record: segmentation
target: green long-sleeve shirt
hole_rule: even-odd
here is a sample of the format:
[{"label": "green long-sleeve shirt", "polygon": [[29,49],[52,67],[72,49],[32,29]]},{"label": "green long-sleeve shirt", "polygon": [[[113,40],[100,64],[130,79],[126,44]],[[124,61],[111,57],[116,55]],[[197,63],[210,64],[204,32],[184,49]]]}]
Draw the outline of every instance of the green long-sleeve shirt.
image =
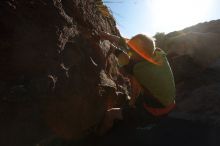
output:
[{"label": "green long-sleeve shirt", "polygon": [[[155,54],[153,58],[154,59],[158,60],[160,62],[160,66],[152,63],[145,60],[139,62],[133,65],[133,67],[132,71],[134,76],[140,84],[150,92],[160,103],[166,107],[167,106],[174,103],[175,93],[175,86],[173,74],[165,53],[165,52],[159,49],[158,49],[153,53]],[[120,61],[120,59],[124,59],[123,57],[121,58],[119,56],[119,63],[124,61]]]}]

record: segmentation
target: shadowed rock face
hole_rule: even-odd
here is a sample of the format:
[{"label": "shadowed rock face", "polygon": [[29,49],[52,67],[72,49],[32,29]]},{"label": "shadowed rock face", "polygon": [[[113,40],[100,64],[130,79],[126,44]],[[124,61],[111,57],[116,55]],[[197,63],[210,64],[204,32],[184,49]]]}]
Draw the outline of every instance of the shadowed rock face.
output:
[{"label": "shadowed rock face", "polygon": [[190,115],[196,119],[204,121],[208,123],[220,125],[219,111],[219,107],[220,95],[219,96],[220,84],[219,80],[220,78],[220,68],[219,64],[220,52],[220,34],[219,30],[220,26],[220,20],[216,20],[209,22],[203,23],[184,29],[180,31],[170,33],[165,36],[169,59],[173,70],[177,87],[177,111],[181,113],[186,113]]},{"label": "shadowed rock face", "polygon": [[218,58],[220,57],[220,34],[219,30],[220,26],[220,20],[214,20],[212,21],[198,24],[194,26],[186,28],[182,30],[169,33],[169,34],[165,35],[165,42],[163,47],[167,48],[168,52],[169,55],[174,56],[189,55],[193,59],[195,63],[203,67],[207,67],[208,66],[214,61]]},{"label": "shadowed rock face", "polygon": [[173,38],[172,37],[172,41],[169,45],[168,55],[169,54],[175,54],[179,56],[180,55],[187,55],[193,58],[194,62],[199,65],[203,67],[207,67],[208,66],[214,61],[218,58],[220,57],[220,33],[214,33],[206,32],[208,33],[192,32],[181,32],[183,33],[179,35]]},{"label": "shadowed rock face", "polygon": [[1,138],[0,145],[31,145],[48,135],[55,134],[65,138],[74,139],[83,137],[88,133],[88,129],[99,124],[107,108],[121,105],[127,93],[127,81],[118,71],[116,58],[110,50],[110,45],[108,41],[104,41],[97,35],[99,31],[105,31],[117,35],[119,35],[115,22],[112,17],[103,16],[97,7],[95,0],[32,0],[28,1],[24,0],[4,0],[0,2],[0,63],[1,67],[0,78],[0,130],[1,128],[0,136]]}]

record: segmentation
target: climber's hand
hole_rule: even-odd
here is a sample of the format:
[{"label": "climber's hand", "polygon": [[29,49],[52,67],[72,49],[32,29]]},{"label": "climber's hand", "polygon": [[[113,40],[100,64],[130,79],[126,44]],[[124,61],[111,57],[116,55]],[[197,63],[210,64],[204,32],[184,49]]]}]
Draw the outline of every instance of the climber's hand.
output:
[{"label": "climber's hand", "polygon": [[120,39],[121,38],[115,35],[109,34],[111,33],[104,32],[100,32],[99,34],[101,38],[101,39],[106,40],[108,40],[113,43],[117,45],[118,45]]},{"label": "climber's hand", "polygon": [[[120,51],[120,55],[118,52],[118,56],[116,53],[116,55],[118,58],[118,63],[120,67],[124,66],[128,64],[130,59],[128,55],[126,53],[122,52],[122,54]],[[115,50],[115,52],[116,52],[116,51]]]}]

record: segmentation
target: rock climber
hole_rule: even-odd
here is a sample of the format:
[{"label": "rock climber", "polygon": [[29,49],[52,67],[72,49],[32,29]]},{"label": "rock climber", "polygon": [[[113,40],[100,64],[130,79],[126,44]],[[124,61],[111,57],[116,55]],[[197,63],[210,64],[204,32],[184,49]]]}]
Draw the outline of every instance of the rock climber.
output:
[{"label": "rock climber", "polygon": [[141,34],[136,35],[130,39],[124,39],[124,38],[109,34],[110,33],[101,32],[100,35],[101,38],[109,41],[116,46],[118,46],[124,51],[116,51],[116,55],[118,59],[118,64],[121,69],[128,74],[130,79],[131,85],[131,98],[128,104],[122,107],[109,109],[106,113],[106,115],[102,125],[101,131],[106,132],[113,124],[116,119],[122,120],[129,121],[132,125],[139,126],[152,122],[168,114],[175,106],[175,86],[173,74],[165,53],[164,51],[160,49],[155,47],[155,43],[153,39],[145,35]]}]

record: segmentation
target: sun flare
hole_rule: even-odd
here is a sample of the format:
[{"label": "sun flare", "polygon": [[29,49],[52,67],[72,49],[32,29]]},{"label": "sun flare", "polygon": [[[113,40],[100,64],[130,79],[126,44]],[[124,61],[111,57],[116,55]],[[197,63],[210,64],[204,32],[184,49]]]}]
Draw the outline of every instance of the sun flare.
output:
[{"label": "sun flare", "polygon": [[208,15],[213,5],[213,0],[152,0],[152,8],[151,6],[152,12],[152,22],[154,29],[160,31],[160,30],[164,30],[169,31],[170,29],[175,30],[181,29],[188,26],[193,25],[199,22],[200,19]]}]

